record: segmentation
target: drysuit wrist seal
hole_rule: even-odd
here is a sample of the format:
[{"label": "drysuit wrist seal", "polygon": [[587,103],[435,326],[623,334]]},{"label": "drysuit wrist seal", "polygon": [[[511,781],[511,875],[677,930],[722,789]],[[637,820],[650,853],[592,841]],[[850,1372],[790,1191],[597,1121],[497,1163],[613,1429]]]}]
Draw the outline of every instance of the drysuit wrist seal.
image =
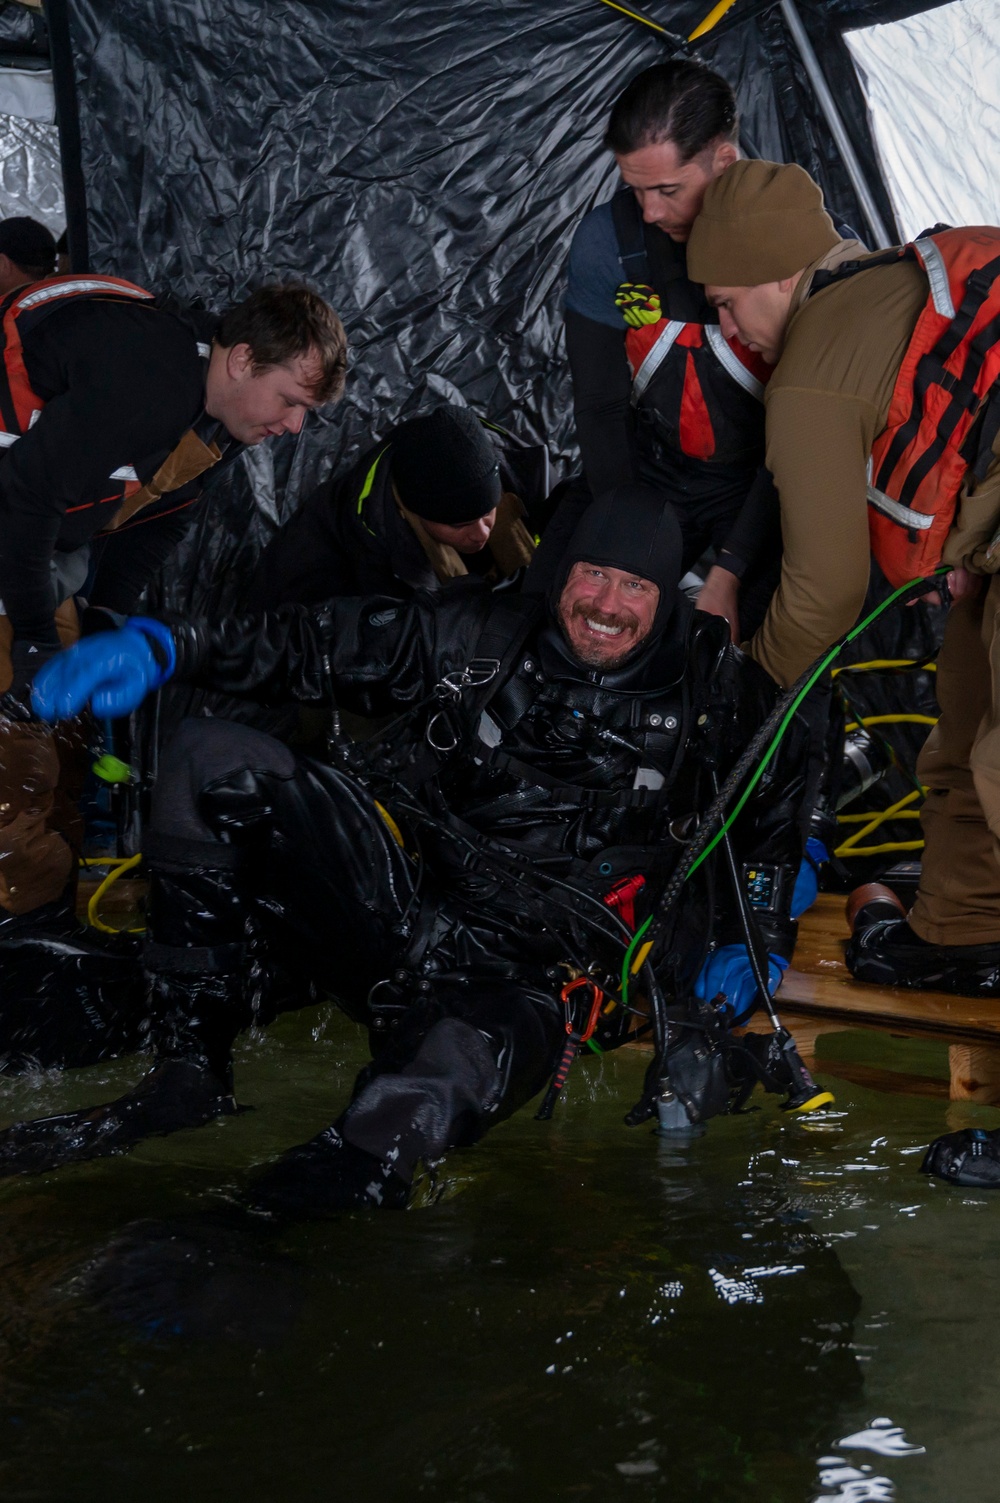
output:
[{"label": "drysuit wrist seal", "polygon": [[170,629],[165,623],[155,619],[141,616],[132,616],[127,619],[126,625],[140,632],[148,642],[159,671],[154,681],[149,684],[150,689],[157,689],[171,678],[177,666],[177,651],[173,635]]}]

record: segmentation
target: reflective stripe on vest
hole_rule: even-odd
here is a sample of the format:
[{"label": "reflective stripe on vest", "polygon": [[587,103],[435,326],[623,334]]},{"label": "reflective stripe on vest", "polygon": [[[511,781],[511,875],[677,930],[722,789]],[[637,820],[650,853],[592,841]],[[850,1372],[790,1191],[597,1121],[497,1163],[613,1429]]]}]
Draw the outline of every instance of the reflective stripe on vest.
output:
[{"label": "reflective stripe on vest", "polygon": [[950,290],[948,275],[941,252],[931,238],[927,237],[914,242],[914,248],[918,254],[928,278],[934,308],[942,316],[950,319],[955,317],[955,309]]},{"label": "reflective stripe on vest", "polygon": [[746,366],[726,339],[718,325],[709,324],[701,325],[675,320],[665,322],[653,345],[647,351],[633,377],[631,396],[632,406],[637,404],[681,334],[687,328],[700,329],[704,343],[725,371],[733,380],[758,401],[764,401],[765,384]]},{"label": "reflective stripe on vest", "polygon": [[687,327],[684,321],[670,321],[665,323],[656,340],[646,354],[633,378],[631,401],[636,404],[682,331]]},{"label": "reflective stripe on vest", "polygon": [[759,401],[764,402],[765,385],[743,363],[726,339],[718,325],[704,325],[704,332],[707,343],[723,367],[734,380]]},{"label": "reflective stripe on vest", "polygon": [[729,377],[758,401],[764,401],[764,383],[749,370],[731,346],[717,323],[697,323],[692,326],[680,319],[670,319],[656,336],[656,344],[651,344],[632,380],[632,405],[636,404],[685,329],[701,329],[706,344]]},{"label": "reflective stripe on vest", "polygon": [[78,296],[82,294],[111,293],[117,296],[125,296],[143,300],[152,300],[152,293],[119,279],[108,277],[62,280],[43,284],[16,300],[12,307],[19,312],[27,311],[52,300],[68,296]]},{"label": "reflective stripe on vest", "polygon": [[876,488],[871,482],[873,465],[870,457],[867,467],[867,502],[902,526],[919,531],[928,530],[933,522],[933,516],[920,513],[895,500]]},{"label": "reflective stripe on vest", "polygon": [[[2,318],[4,339],[1,379],[5,376],[13,413],[20,426],[21,432],[0,430],[0,450],[11,448],[37,421],[46,403],[31,389],[24,363],[19,321],[22,316],[34,314],[43,318],[63,300],[98,298],[153,303],[153,294],[123,279],[107,276],[91,275],[84,277],[64,276],[29,285],[25,291],[11,294]],[[108,478],[123,485],[126,496],[139,488],[138,475],[133,465],[122,465],[111,472]],[[197,340],[196,345],[199,356],[207,360],[211,353],[211,345]]]}]

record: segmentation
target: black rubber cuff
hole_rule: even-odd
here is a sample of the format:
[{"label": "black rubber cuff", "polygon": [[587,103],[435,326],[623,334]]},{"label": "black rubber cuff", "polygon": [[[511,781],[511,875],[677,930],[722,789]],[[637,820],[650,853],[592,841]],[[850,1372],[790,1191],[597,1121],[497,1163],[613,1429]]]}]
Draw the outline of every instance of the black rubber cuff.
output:
[{"label": "black rubber cuff", "polygon": [[734,575],[738,579],[742,580],[746,573],[749,566],[745,559],[723,547],[718,553],[714,564],[719,567]]}]

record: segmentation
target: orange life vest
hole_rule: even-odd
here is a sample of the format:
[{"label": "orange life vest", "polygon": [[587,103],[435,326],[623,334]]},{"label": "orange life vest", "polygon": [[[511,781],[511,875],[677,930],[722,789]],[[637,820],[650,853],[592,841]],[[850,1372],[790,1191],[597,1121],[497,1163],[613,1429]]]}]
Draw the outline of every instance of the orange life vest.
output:
[{"label": "orange life vest", "polygon": [[886,425],[873,444],[868,480],[869,525],[872,551],[892,586],[929,574],[939,563],[965,479],[971,471],[981,479],[988,465],[1000,411],[1000,227],[967,227],[932,231],[887,256],[838,268],[821,284],[905,257],[915,257],[928,277],[929,291],[897,374]]},{"label": "orange life vest", "polygon": [[[632,375],[632,403],[639,408],[656,377],[656,384],[646,400],[653,399],[659,415],[671,423],[677,447],[687,456],[704,461],[737,459],[753,452],[756,430],[762,427],[764,387],[772,369],[760,357],[735,340],[727,340],[718,325],[664,319],[655,295],[644,302],[655,318],[627,330],[625,344]],[[734,438],[739,444],[738,453],[730,450]],[[749,396],[748,413],[740,411]],[[743,431],[748,425],[752,431],[749,439]]]}]

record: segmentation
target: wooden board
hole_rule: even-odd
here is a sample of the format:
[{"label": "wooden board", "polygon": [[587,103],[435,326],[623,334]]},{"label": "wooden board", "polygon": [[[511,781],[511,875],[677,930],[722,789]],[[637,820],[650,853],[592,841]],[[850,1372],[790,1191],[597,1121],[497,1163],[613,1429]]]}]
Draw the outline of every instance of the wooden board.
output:
[{"label": "wooden board", "polygon": [[[110,886],[101,901],[100,910],[102,915],[109,916],[112,924],[117,927],[122,923],[122,915],[133,917],[140,923],[141,903],[147,892],[148,884],[146,880],[131,878],[126,875]],[[102,870],[102,875],[98,877],[82,876],[77,884],[76,913],[81,922],[87,923],[87,909],[89,901],[98,888],[104,874]]]},{"label": "wooden board", "polygon": [[[912,1094],[948,1094],[952,1100],[966,1100],[992,1105],[1000,1104],[1000,1000],[953,997],[947,994],[882,987],[853,981],[844,963],[844,946],[849,936],[843,896],[821,894],[813,908],[800,921],[800,934],[794,964],[785,974],[778,998],[779,1013],[793,1034],[808,1068],[822,1069],[823,1061],[816,1058],[818,1037],[847,1029],[876,1030],[906,1037],[934,1037],[948,1044],[949,1083],[854,1063],[833,1065],[835,1073],[877,1089],[906,1091]],[[767,1029],[759,1014],[753,1021],[754,1030]]]},{"label": "wooden board", "polygon": [[907,990],[856,982],[849,976],[843,956],[845,943],[849,936],[845,915],[845,897],[822,893],[813,908],[800,920],[800,935],[793,966],[786,972],[777,999],[782,1015],[844,1021],[856,1026],[872,1026],[904,1034],[936,1036],[948,1041],[1000,1045],[1000,1000],[955,997],[942,993]]}]

